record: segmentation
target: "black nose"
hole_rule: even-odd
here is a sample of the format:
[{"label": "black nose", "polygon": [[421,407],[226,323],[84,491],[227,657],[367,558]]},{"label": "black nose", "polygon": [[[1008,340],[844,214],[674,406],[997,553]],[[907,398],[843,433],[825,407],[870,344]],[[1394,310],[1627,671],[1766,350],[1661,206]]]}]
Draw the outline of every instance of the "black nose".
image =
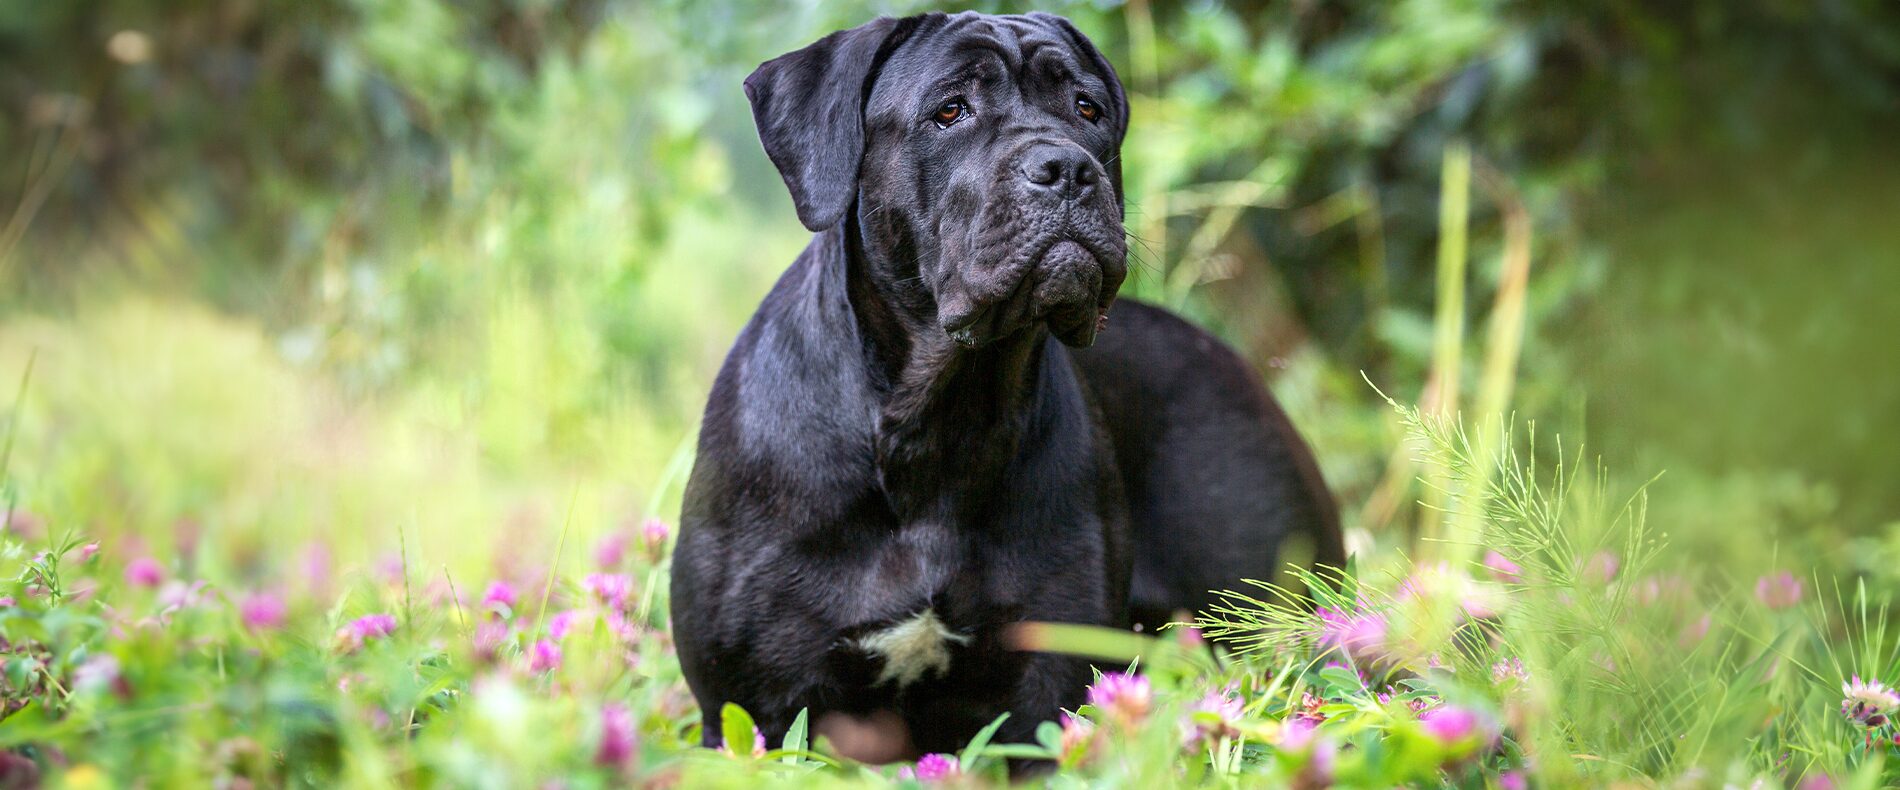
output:
[{"label": "black nose", "polygon": [[1074,200],[1088,193],[1099,179],[1099,168],[1087,153],[1073,146],[1042,145],[1032,150],[1025,156],[1022,172],[1032,188],[1048,190],[1067,200]]}]

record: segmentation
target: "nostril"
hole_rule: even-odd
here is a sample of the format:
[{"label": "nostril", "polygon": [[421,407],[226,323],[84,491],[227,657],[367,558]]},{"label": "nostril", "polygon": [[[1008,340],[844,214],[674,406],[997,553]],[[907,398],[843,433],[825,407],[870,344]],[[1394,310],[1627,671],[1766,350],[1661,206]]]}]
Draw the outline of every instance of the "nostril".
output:
[{"label": "nostril", "polygon": [[1027,177],[1031,183],[1043,186],[1053,185],[1062,179],[1062,164],[1057,158],[1043,158],[1025,168]]},{"label": "nostril", "polygon": [[1092,185],[1098,180],[1099,176],[1097,168],[1086,162],[1078,162],[1075,169],[1075,180],[1077,184],[1084,186]]}]

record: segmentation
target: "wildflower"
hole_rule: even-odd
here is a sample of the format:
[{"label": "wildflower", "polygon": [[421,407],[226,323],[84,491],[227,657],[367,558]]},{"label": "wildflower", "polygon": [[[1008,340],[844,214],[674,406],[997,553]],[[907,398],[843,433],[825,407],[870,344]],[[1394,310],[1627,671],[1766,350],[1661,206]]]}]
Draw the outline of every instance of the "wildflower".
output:
[{"label": "wildflower", "polygon": [[1607,584],[1615,578],[1620,567],[1618,557],[1612,552],[1606,550],[1595,553],[1587,562],[1582,570],[1582,576],[1601,584]]},{"label": "wildflower", "polygon": [[1489,550],[1483,558],[1482,563],[1499,581],[1513,584],[1521,583],[1523,570],[1521,566],[1495,550]]},{"label": "wildflower", "polygon": [[1494,683],[1498,685],[1513,685],[1528,681],[1529,677],[1528,672],[1521,659],[1515,657],[1494,663],[1491,669],[1491,676]]},{"label": "wildflower", "polygon": [[636,747],[636,730],[634,718],[630,710],[622,705],[612,703],[603,706],[601,713],[601,738],[593,761],[600,766],[614,766],[626,764],[634,755]]},{"label": "wildflower", "polygon": [[504,612],[511,613],[519,600],[516,590],[506,582],[498,580],[491,583],[485,592],[482,602],[483,609],[499,616]]},{"label": "wildflower", "polygon": [[[1404,707],[1416,715],[1422,713],[1430,708],[1439,701],[1436,697],[1429,695],[1422,695],[1401,701]],[[1391,686],[1387,686],[1386,691],[1376,694],[1375,699],[1381,705],[1389,705],[1397,698],[1398,692]]]},{"label": "wildflower", "polygon": [[124,570],[124,577],[127,583],[140,587],[151,588],[159,586],[164,580],[164,569],[156,560],[150,557],[139,557],[129,562]]},{"label": "wildflower", "polygon": [[1782,571],[1776,574],[1762,577],[1757,581],[1755,594],[1758,600],[1770,610],[1782,610],[1790,608],[1798,604],[1802,598],[1803,590],[1802,584],[1791,572]]},{"label": "wildflower", "polygon": [[11,608],[17,606],[17,602],[15,598],[11,596],[0,596],[0,608]]},{"label": "wildflower", "polygon": [[1429,602],[1445,599],[1456,600],[1461,610],[1470,617],[1483,619],[1497,616],[1502,608],[1501,591],[1495,590],[1472,579],[1468,573],[1453,568],[1448,562],[1422,564],[1402,583],[1398,595],[1398,600]]},{"label": "wildflower", "polygon": [[603,574],[597,573],[586,576],[583,580],[583,588],[601,604],[613,610],[624,611],[628,608],[633,583],[631,577],[623,574]]},{"label": "wildflower", "polygon": [[84,692],[104,690],[114,688],[121,679],[120,664],[116,658],[109,654],[97,654],[87,659],[75,668],[72,679],[74,690]]},{"label": "wildflower", "polygon": [[1278,750],[1283,759],[1292,758],[1297,768],[1292,779],[1291,786],[1298,789],[1331,787],[1333,783],[1334,758],[1336,749],[1332,741],[1319,732],[1316,723],[1297,718],[1289,722],[1282,735]]},{"label": "wildflower", "polygon": [[1316,725],[1326,720],[1326,716],[1320,709],[1326,704],[1324,699],[1308,691],[1302,693],[1302,698],[1297,712],[1293,715],[1294,719],[1305,724]]},{"label": "wildflower", "polygon": [[1203,742],[1234,738],[1240,735],[1238,725],[1243,713],[1242,701],[1224,691],[1209,692],[1190,707],[1188,715],[1181,720],[1184,744],[1190,748],[1196,747]]},{"label": "wildflower", "polygon": [[299,571],[309,590],[318,597],[323,597],[322,593],[328,589],[331,575],[331,556],[328,547],[319,542],[311,542],[302,548],[299,559]]},{"label": "wildflower", "polygon": [[1684,627],[1679,637],[1679,645],[1685,649],[1698,643],[1705,638],[1712,624],[1711,615],[1705,613],[1695,621]]},{"label": "wildflower", "polygon": [[933,753],[920,756],[914,768],[907,766],[899,769],[898,778],[904,780],[914,780],[926,783],[931,783],[948,780],[960,774],[960,767],[955,757],[947,754]]},{"label": "wildflower", "polygon": [[1316,612],[1321,621],[1319,643],[1322,648],[1335,648],[1357,661],[1375,662],[1386,657],[1387,623],[1383,616],[1360,609],[1348,612],[1319,607]]},{"label": "wildflower", "polygon": [[101,549],[101,544],[97,541],[92,541],[79,546],[76,550],[76,557],[75,562],[80,563],[88,562],[98,555]]},{"label": "wildflower", "polygon": [[546,639],[535,641],[530,650],[530,659],[529,668],[531,672],[537,674],[549,672],[559,667],[563,657],[562,650],[556,642]]},{"label": "wildflower", "polygon": [[25,541],[30,541],[39,535],[45,523],[39,517],[30,512],[22,510],[15,510],[8,512],[0,513],[0,517],[4,518],[4,531],[12,533],[16,540]]},{"label": "wildflower", "polygon": [[583,613],[577,610],[567,610],[550,617],[548,623],[548,635],[550,639],[557,641],[563,640]]},{"label": "wildflower", "polygon": [[[39,764],[31,758],[10,750],[0,750],[0,786],[30,788],[42,786]],[[64,781],[69,784],[73,783],[79,771],[77,768],[65,771]]]},{"label": "wildflower", "polygon": [[1082,754],[1087,745],[1092,742],[1096,731],[1093,721],[1065,712],[1061,714],[1062,726],[1060,749],[1062,760],[1067,763],[1074,755]]},{"label": "wildflower", "polygon": [[161,587],[157,595],[157,600],[161,614],[169,614],[184,609],[196,606],[202,599],[207,583],[201,580],[188,583],[178,580],[172,580]]},{"label": "wildflower", "polygon": [[393,615],[385,614],[370,614],[356,619],[338,631],[337,638],[347,652],[352,652],[362,647],[371,640],[388,636],[396,629],[397,623]]},{"label": "wildflower", "polygon": [[661,519],[655,517],[645,520],[642,529],[642,538],[650,559],[656,562],[664,558],[666,546],[670,536],[671,530],[667,523]]},{"label": "wildflower", "polygon": [[384,582],[392,586],[402,586],[406,581],[406,569],[403,557],[399,554],[385,554],[378,561],[375,567],[376,574],[381,577]]},{"label": "wildflower", "polygon": [[1497,784],[1500,790],[1528,790],[1528,781],[1522,771],[1506,771],[1499,775]]},{"label": "wildflower", "polygon": [[487,620],[477,626],[473,638],[473,647],[477,658],[483,662],[493,662],[498,657],[501,646],[507,641],[510,634],[510,627],[506,622],[495,620]]},{"label": "wildflower", "polygon": [[270,593],[253,593],[245,598],[240,605],[240,617],[245,626],[254,631],[272,630],[282,626],[286,619],[287,607],[282,599]]},{"label": "wildflower", "polygon": [[609,612],[603,619],[611,635],[618,641],[624,644],[636,644],[645,633],[642,628],[617,612]]},{"label": "wildflower", "polygon": [[1419,718],[1427,733],[1443,743],[1453,743],[1463,740],[1478,730],[1478,716],[1468,709],[1455,706],[1445,706],[1422,714]]},{"label": "wildflower", "polygon": [[1885,724],[1896,707],[1900,707],[1900,697],[1890,688],[1875,680],[1864,681],[1855,675],[1850,682],[1842,683],[1843,700],[1841,706],[1841,712],[1843,716],[1870,729],[1877,728]]},{"label": "wildflower", "polygon": [[601,538],[594,549],[595,565],[602,570],[611,570],[619,567],[623,561],[631,540],[630,534],[625,531],[615,531]]},{"label": "wildflower", "polygon": [[1461,751],[1474,745],[1488,744],[1496,740],[1497,734],[1492,724],[1476,711],[1456,705],[1442,705],[1420,713],[1418,719],[1425,733],[1446,748]]},{"label": "wildflower", "polygon": [[1152,688],[1146,677],[1117,672],[1106,674],[1088,689],[1088,702],[1123,724],[1137,724],[1146,717],[1152,705]]},{"label": "wildflower", "polygon": [[1653,605],[1659,602],[1668,602],[1680,605],[1691,600],[1691,589],[1686,579],[1679,575],[1669,574],[1656,577],[1648,577],[1635,587],[1636,599],[1644,605]]}]

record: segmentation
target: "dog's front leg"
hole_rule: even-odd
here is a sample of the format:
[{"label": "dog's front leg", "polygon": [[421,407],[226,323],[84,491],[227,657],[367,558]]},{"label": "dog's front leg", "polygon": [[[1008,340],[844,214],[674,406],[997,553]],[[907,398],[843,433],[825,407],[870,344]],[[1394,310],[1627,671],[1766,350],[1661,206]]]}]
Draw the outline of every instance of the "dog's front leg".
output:
[{"label": "dog's front leg", "polygon": [[[1036,731],[1043,722],[1057,721],[1063,709],[1072,710],[1080,706],[1085,688],[1092,677],[1090,665],[1080,658],[1050,653],[1037,653],[1030,657],[1011,699],[1008,720],[999,728],[995,741],[1006,743],[1036,743]],[[1012,759],[1009,766],[1013,777],[1048,767],[1047,762]]]}]

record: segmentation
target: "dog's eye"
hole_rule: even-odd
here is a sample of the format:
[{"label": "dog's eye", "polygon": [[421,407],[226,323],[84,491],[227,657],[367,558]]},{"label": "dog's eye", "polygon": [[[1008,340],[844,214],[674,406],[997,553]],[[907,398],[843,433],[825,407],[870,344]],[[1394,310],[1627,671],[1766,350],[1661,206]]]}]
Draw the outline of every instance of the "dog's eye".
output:
[{"label": "dog's eye", "polygon": [[951,125],[963,119],[968,113],[968,107],[960,97],[943,102],[933,113],[932,118],[940,128],[947,128]]},{"label": "dog's eye", "polygon": [[1091,100],[1083,96],[1078,96],[1075,101],[1076,112],[1084,119],[1094,123],[1101,117],[1101,108]]}]

